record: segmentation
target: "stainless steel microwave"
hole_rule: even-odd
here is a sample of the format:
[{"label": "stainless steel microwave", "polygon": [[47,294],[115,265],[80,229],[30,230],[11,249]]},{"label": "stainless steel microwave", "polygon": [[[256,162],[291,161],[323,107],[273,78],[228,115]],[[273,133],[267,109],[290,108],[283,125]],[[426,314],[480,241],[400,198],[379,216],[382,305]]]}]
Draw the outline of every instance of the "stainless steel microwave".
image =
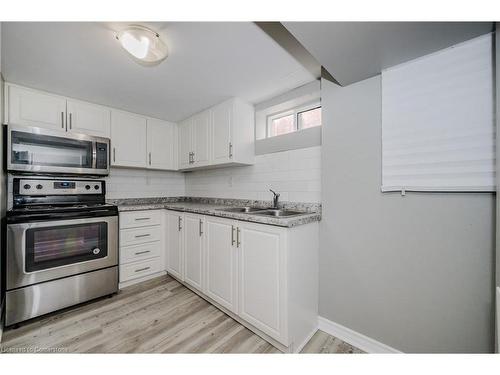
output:
[{"label": "stainless steel microwave", "polygon": [[12,125],[7,126],[7,170],[14,172],[59,174],[68,175],[94,175],[103,176],[109,174],[109,152],[110,140],[106,138],[70,133],[65,133],[41,128]]}]

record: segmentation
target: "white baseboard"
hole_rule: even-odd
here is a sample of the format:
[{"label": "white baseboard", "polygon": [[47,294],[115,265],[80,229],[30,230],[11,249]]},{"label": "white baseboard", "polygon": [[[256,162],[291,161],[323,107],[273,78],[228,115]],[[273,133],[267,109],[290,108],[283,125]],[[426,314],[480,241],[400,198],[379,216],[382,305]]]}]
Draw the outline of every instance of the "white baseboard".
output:
[{"label": "white baseboard", "polygon": [[346,327],[322,317],[318,317],[318,329],[352,345],[359,349],[368,353],[401,353],[401,351],[382,343]]},{"label": "white baseboard", "polygon": [[305,346],[307,344],[317,331],[318,329],[319,328],[315,327],[304,340],[303,342],[294,348],[293,349],[293,353],[300,353]]}]

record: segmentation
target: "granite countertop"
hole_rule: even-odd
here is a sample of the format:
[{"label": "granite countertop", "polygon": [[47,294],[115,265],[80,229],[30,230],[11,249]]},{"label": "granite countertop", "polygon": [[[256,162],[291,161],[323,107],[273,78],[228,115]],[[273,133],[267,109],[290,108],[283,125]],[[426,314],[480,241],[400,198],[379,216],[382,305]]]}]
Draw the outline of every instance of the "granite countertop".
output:
[{"label": "granite countertop", "polygon": [[108,202],[117,205],[120,212],[158,209],[167,209],[176,211],[187,212],[251,222],[266,224],[284,227],[293,227],[321,220],[320,204],[315,204],[284,202],[280,204],[280,208],[292,209],[304,212],[304,214],[283,218],[271,217],[245,213],[227,212],[222,210],[233,207],[251,206],[265,208],[269,208],[269,202],[228,199],[229,200],[210,198],[204,198],[178,197],[176,198],[149,198],[110,200]]}]

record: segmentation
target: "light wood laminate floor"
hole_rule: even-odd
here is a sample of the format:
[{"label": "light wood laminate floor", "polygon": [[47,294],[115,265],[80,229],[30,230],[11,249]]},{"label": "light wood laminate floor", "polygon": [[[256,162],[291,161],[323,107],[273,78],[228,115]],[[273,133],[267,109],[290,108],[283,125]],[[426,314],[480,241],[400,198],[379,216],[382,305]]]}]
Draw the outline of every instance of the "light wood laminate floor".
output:
[{"label": "light wood laminate floor", "polygon": [[[6,329],[0,348],[0,352],[5,352],[104,353],[280,353],[277,349],[219,310],[169,276],[164,276],[126,288],[112,298],[105,298],[28,322],[15,329]],[[361,351],[319,330],[304,348],[304,353],[361,353]]]}]

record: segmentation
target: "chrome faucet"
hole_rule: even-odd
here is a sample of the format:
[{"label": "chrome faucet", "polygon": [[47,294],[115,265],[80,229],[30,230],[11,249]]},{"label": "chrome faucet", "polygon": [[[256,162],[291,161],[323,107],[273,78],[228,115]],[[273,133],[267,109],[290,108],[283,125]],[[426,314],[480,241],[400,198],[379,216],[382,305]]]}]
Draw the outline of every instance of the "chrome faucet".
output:
[{"label": "chrome faucet", "polygon": [[274,195],[273,198],[273,208],[278,209],[278,202],[280,195],[280,194],[276,192],[271,189],[269,189],[273,194]]}]

